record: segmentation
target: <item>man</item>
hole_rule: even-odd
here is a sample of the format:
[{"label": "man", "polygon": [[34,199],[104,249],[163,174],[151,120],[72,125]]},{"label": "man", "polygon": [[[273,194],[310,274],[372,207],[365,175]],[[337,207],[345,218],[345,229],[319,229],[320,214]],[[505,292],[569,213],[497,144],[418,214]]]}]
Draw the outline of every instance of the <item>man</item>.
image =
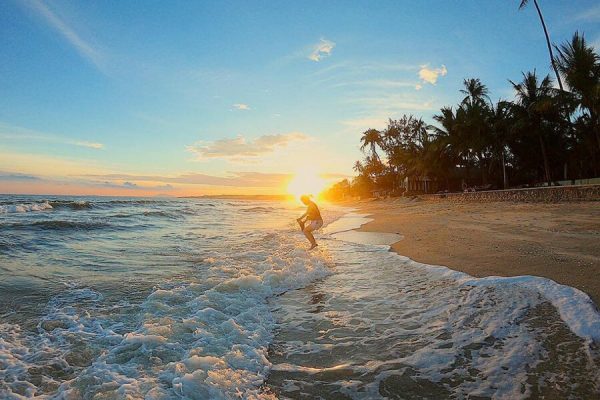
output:
[{"label": "man", "polygon": [[299,218],[297,220],[304,234],[311,244],[310,250],[311,250],[318,246],[312,233],[313,231],[317,230],[323,226],[323,221],[317,204],[312,201],[308,195],[302,195],[300,198],[303,204],[307,205],[307,211]]}]

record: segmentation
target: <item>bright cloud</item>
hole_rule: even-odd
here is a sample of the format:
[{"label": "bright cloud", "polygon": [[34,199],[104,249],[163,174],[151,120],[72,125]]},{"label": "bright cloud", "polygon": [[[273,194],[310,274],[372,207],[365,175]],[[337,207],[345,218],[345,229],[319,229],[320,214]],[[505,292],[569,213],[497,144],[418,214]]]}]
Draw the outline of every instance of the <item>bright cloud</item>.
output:
[{"label": "bright cloud", "polygon": [[330,56],[334,47],[335,47],[335,43],[329,40],[325,39],[320,39],[320,41],[314,46],[313,50],[308,57],[311,60],[317,62],[321,61],[322,58]]},{"label": "bright cloud", "polygon": [[249,110],[251,109],[249,105],[242,103],[237,103],[232,105],[233,107],[239,110]]},{"label": "bright cloud", "polygon": [[223,159],[236,159],[261,156],[275,151],[277,148],[285,146],[294,141],[303,141],[308,139],[307,135],[297,132],[284,134],[264,135],[252,140],[248,140],[241,135],[234,138],[229,138],[221,139],[210,142],[200,141],[186,148],[190,152],[195,154],[199,160],[220,158]]},{"label": "bright cloud", "polygon": [[429,68],[428,64],[425,65],[422,65],[418,73],[420,79],[425,83],[429,83],[435,85],[437,81],[440,76],[444,76],[448,73],[445,65],[443,65],[439,68]]},{"label": "bright cloud", "polygon": [[416,84],[415,86],[415,90],[420,90],[422,89],[422,85],[420,84]]}]

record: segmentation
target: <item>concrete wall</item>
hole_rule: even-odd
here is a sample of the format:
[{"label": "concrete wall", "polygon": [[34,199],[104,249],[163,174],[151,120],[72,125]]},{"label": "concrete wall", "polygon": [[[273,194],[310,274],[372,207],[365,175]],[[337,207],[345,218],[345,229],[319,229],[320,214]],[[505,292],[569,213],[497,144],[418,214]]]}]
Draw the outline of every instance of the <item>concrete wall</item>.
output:
[{"label": "concrete wall", "polygon": [[476,201],[481,202],[511,201],[522,202],[540,202],[553,203],[565,201],[600,201],[600,185],[581,185],[577,186],[543,187],[535,188],[489,191],[462,193],[454,193],[430,195],[422,195],[423,198],[443,201],[464,202]]}]

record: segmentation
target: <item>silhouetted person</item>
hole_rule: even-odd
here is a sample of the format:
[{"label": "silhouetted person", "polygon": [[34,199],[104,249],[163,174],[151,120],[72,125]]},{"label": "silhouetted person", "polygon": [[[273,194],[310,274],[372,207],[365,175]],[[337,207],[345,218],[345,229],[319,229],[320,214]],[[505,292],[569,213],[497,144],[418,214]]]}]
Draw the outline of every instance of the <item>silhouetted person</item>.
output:
[{"label": "silhouetted person", "polygon": [[312,201],[308,195],[302,195],[300,198],[302,202],[307,206],[307,211],[300,217],[297,220],[304,234],[311,244],[310,250],[311,250],[318,246],[312,233],[313,231],[317,230],[323,226],[323,221],[317,204]]}]

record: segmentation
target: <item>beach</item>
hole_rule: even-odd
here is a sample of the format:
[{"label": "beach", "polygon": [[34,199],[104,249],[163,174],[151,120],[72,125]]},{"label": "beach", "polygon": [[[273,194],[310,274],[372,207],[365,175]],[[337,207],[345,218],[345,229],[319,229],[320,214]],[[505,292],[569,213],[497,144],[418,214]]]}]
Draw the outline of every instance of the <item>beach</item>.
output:
[{"label": "beach", "polygon": [[404,238],[391,246],[393,250],[416,261],[428,264],[443,265],[476,277],[533,275],[549,278],[559,283],[577,288],[588,294],[596,305],[600,304],[600,247],[600,202],[568,202],[555,204],[499,202],[480,203],[476,202],[458,203],[442,200],[423,200],[415,199],[391,199],[360,202],[354,205],[363,213],[369,214],[373,221],[362,226],[358,231],[400,233]]}]

